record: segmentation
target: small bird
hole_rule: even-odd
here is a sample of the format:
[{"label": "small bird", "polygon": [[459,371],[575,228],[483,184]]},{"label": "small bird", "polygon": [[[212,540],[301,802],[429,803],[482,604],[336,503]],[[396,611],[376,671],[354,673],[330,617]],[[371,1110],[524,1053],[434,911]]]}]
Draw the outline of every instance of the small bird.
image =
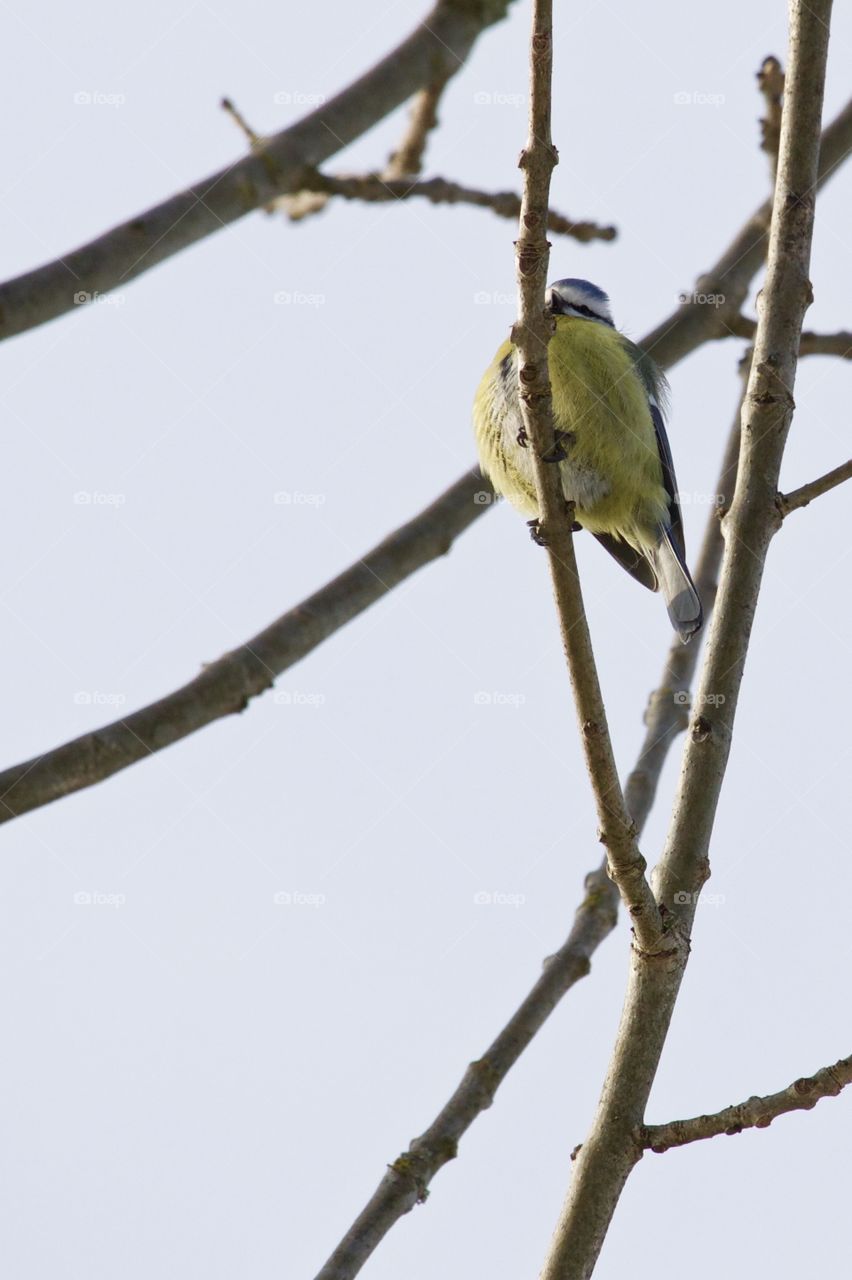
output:
[{"label": "small bird", "polygon": [[[682,519],[672,458],[663,418],[668,389],[666,378],[650,357],[615,328],[607,295],[587,280],[568,278],[553,283],[546,292],[546,307],[555,319],[555,330],[548,349],[556,444],[545,458],[559,467],[565,499],[573,503],[576,524],[588,530],[634,578],[654,592],[661,587],[673,627],[685,644],[700,629],[703,619],[701,604],[686,564]],[[517,349],[507,340],[499,349],[476,391],[473,418],[481,465],[497,490],[536,525],[538,510],[530,443],[524,431],[518,394]]]}]

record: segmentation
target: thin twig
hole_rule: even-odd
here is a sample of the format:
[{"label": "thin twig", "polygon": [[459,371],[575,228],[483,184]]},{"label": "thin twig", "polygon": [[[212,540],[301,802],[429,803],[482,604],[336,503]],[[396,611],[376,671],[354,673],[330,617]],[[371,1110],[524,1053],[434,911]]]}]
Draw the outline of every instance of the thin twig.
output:
[{"label": "thin twig", "polygon": [[[800,339],[799,356],[824,355],[836,356],[845,359],[852,359],[852,331],[839,331],[835,333],[819,333],[811,331],[803,331]],[[757,320],[741,314],[728,322],[728,333],[720,336],[735,336],[753,340],[757,328]]]},{"label": "thin twig", "polygon": [[779,493],[776,504],[783,519],[793,511],[805,507],[815,498],[824,494],[852,477],[852,458],[823,476],[785,495]]},{"label": "thin twig", "polygon": [[831,0],[791,0],[788,69],[777,182],[770,234],[766,283],[761,296],[760,317],[743,415],[740,469],[733,505],[725,521],[726,555],[718,596],[665,852],[653,878],[658,898],[672,923],[669,954],[655,961],[635,952],[615,1047],[590,1135],[579,1150],[569,1191],[542,1275],[542,1280],[586,1280],[591,1275],[624,1185],[643,1150],[637,1139],[686,966],[698,892],[708,872],[709,843],[729,753],[733,723],[756,602],[769,543],[781,520],[776,505],[778,475],[792,415],[792,394],[802,321],[811,294],[807,284]]},{"label": "thin twig", "polygon": [[0,285],[0,337],[7,338],[74,309],[80,294],[100,295],[125,284],[174,254],[286,193],[300,190],[303,169],[317,167],[366,132],[425,85],[433,83],[440,74],[458,72],[482,31],[504,17],[511,0],[439,0],[408,38],[367,73],[305,117],[266,140],[262,151],[255,151],[55,261]]},{"label": "thin twig", "polygon": [[420,175],[429,134],[438,126],[437,106],[450,77],[449,73],[444,72],[430,84],[421,89],[415,97],[412,107],[407,130],[399,146],[390,156],[383,174],[388,180]]},{"label": "thin twig", "polygon": [[822,1098],[838,1096],[843,1089],[852,1082],[852,1055],[818,1071],[813,1076],[797,1079],[782,1091],[764,1096],[754,1096],[739,1104],[728,1107],[717,1113],[641,1128],[637,1138],[642,1147],[658,1153],[696,1141],[722,1135],[734,1136],[750,1128],[767,1128],[776,1117],[796,1111],[811,1110]]},{"label": "thin twig", "polygon": [[[167,258],[253,210],[264,207],[281,194],[299,189],[305,168],[312,170],[378,121],[435,72],[430,31],[444,47],[439,57],[464,59],[483,28],[503,16],[504,0],[492,0],[493,9],[484,3],[478,17],[464,13],[461,0],[444,0],[407,41],[364,77],[323,107],[270,139],[262,155],[248,157],[54,261],[0,284],[0,339],[14,336],[75,309],[75,295],[84,292],[93,297],[125,284]],[[740,312],[753,277],[763,264],[771,205],[767,202],[752,215],[714,267],[698,279],[691,295],[647,337],[644,344],[662,367],[672,366],[710,338],[726,331],[726,321]],[[820,185],[827,180],[852,150],[852,100],[823,132],[820,156]],[[705,304],[709,295],[726,299],[719,307]],[[325,124],[326,119],[336,131],[337,142]]]},{"label": "thin twig", "polygon": [[[413,169],[407,177],[391,163],[385,172],[347,175],[329,175],[316,170],[303,172],[301,191],[278,198],[265,208],[268,213],[280,212],[292,222],[300,221],[323,210],[332,196],[369,203],[385,203],[423,197],[434,204],[464,204],[490,209],[502,217],[516,219],[520,215],[521,199],[515,192],[489,192],[473,188],[439,177],[423,180],[415,179]],[[594,240],[610,241],[617,237],[616,228],[587,221],[576,221],[554,210],[548,210],[547,229],[583,242]],[[254,150],[262,150],[266,142],[252,127],[231,100],[226,98],[221,105],[236,123]],[[428,119],[416,112],[412,122],[412,147],[419,137],[414,135],[415,127],[425,127]],[[414,151],[404,151],[391,156],[391,162],[400,153],[405,161],[413,159]]]},{"label": "thin twig", "polygon": [[[753,279],[765,260],[772,202],[769,198],[747,221],[718,261],[698,279],[691,294],[682,295],[685,299],[674,313],[664,319],[643,341],[643,346],[664,368],[683,358],[710,337],[727,336],[731,333],[730,324],[740,314]],[[822,133],[816,191],[828,180],[852,150],[852,100]]]},{"label": "thin twig", "polygon": [[[388,179],[378,174],[350,175],[328,175],[317,172],[303,174],[303,186],[305,191],[338,196],[344,199],[368,202],[390,202],[422,197],[435,204],[465,204],[489,209],[504,218],[518,218],[521,208],[521,198],[514,192],[489,192],[464,186],[440,177],[423,180]],[[617,228],[588,221],[576,221],[554,210],[548,210],[546,223],[547,229],[583,242],[594,240],[610,241],[616,238]]]}]

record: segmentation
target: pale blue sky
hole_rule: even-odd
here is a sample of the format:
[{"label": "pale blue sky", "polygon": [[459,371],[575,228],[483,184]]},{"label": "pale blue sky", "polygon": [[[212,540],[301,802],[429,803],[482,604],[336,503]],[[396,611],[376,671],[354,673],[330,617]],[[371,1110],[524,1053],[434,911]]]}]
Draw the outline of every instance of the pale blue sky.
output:
[{"label": "pale blue sky", "polygon": [[[99,786],[5,826],[0,926],[2,1248],[15,1277],[311,1277],[408,1139],[420,1132],[507,1018],[565,934],[598,850],[543,560],[516,514],[504,507],[479,522],[452,550],[293,669],[249,709]],[[482,210],[340,205],[296,228],[255,214],[100,302],[4,345],[0,354],[7,440],[3,505],[6,764],[27,757],[166,693],[327,580],[449,484],[473,459],[469,404],[481,371],[513,321],[513,225]],[[842,489],[791,517],[772,547],[713,845],[713,876],[648,1118],[656,1123],[772,1091],[848,1052],[848,523]],[[424,14],[416,0],[371,11],[341,4],[161,3],[8,8],[0,275],[7,277],[54,257],[236,158],[242,143],[217,103],[229,93],[261,132],[278,129],[364,71]],[[636,339],[668,313],[767,193],[754,74],[766,54],[785,52],[784,4],[720,2],[702,11],[598,2],[557,13],[554,206],[620,227],[615,244],[585,246],[554,237],[551,276],[584,275],[609,290],[617,322]],[[621,1002],[629,944],[623,920],[433,1186],[429,1202],[398,1225],[363,1273],[371,1279],[536,1275],[600,1087]],[[691,1280],[769,1268],[776,1277],[826,1273],[848,1251],[849,1097],[761,1132],[645,1159],[630,1180],[596,1274],[606,1280],[688,1255]],[[525,136],[527,8],[485,35],[446,95],[426,171],[497,190],[519,186],[515,161]],[[660,599],[640,590],[591,540],[577,539],[581,570],[619,764],[632,765],[671,631]],[[671,432],[693,561],[735,400],[738,345],[717,343],[674,369]],[[815,358],[801,366],[784,486],[794,488],[848,457],[849,366]],[[819,201],[809,328],[849,328],[849,168]],[[402,111],[328,166],[341,172],[380,167],[401,134]],[[830,119],[846,99],[852,16],[838,6],[825,113]],[[678,769],[674,751],[642,847],[656,860]]]}]

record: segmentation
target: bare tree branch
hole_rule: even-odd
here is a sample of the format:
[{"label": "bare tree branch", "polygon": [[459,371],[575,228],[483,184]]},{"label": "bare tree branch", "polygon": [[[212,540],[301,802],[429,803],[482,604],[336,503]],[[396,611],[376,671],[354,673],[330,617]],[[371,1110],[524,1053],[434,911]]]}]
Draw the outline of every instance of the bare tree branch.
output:
[{"label": "bare tree branch", "polygon": [[[518,218],[521,208],[521,199],[515,192],[489,192],[467,187],[440,177],[423,180],[388,179],[379,174],[347,175],[328,175],[316,172],[303,174],[303,187],[305,191],[338,196],[348,200],[360,200],[366,202],[389,202],[422,197],[437,205],[461,203],[492,210],[500,216],[507,218]],[[614,226],[604,226],[588,221],[575,221],[554,210],[548,210],[546,223],[547,229],[556,233],[570,236],[581,242],[596,240],[612,241],[618,233]]]},{"label": "bare tree branch", "polygon": [[566,992],[590,971],[592,954],[615,926],[617,918],[617,895],[602,868],[586,877],[586,895],[576,914],[574,925],[563,947],[546,961],[542,975],[483,1057],[471,1063],[457,1089],[426,1131],[411,1142],[409,1149],[389,1166],[376,1191],[318,1274],[316,1280],[351,1280],[397,1220],[427,1198],[429,1183],[445,1163],[455,1158],[459,1140],[481,1112],[491,1106],[497,1088]]},{"label": "bare tree branch", "polygon": [[389,158],[383,176],[390,180],[419,175],[422,170],[424,156],[429,134],[438,124],[437,107],[450,76],[444,73],[430,84],[421,89],[415,97],[410,114],[409,125],[400,145]]},{"label": "bare tree branch", "polygon": [[[268,213],[282,212],[289,221],[297,222],[321,212],[333,196],[370,203],[400,201],[412,198],[426,198],[432,203],[465,204],[490,209],[502,217],[518,219],[522,201],[515,192],[489,192],[467,187],[440,177],[421,181],[416,178],[428,131],[437,124],[433,106],[447,81],[446,76],[438,86],[422,91],[415,103],[409,132],[383,172],[348,175],[328,175],[316,170],[305,170],[302,176],[303,189],[294,194],[279,197],[265,208]],[[553,210],[548,210],[547,229],[583,242],[597,239],[607,241],[617,238],[614,226],[601,226],[591,221],[575,221]],[[233,118],[254,151],[263,151],[265,139],[256,132],[231,100],[222,100],[222,108]],[[417,161],[417,167],[406,171],[399,166]]]},{"label": "bare tree branch", "polygon": [[455,538],[476,519],[493,499],[493,489],[477,470],[465,474],[431,505],[376,546],[366,556],[243,645],[206,666],[192,681],[139,711],[0,773],[0,823],[95,783],[173,743],[221,717],[244,710],[250,699],[267,690],[276,676],[306,656],[325,639],[369,607],[422,566],[448,552]]},{"label": "bare tree branch", "polygon": [[777,164],[785,78],[783,70],[778,59],[770,55],[764,61],[757,75],[759,89],[765,99],[766,113],[761,119],[761,147],[768,155],[774,180]]},{"label": "bare tree branch", "polygon": [[[664,368],[677,362],[709,338],[731,335],[730,325],[742,311],[752,279],[763,264],[766,252],[766,241],[772,210],[772,200],[768,199],[748,220],[719,260],[697,280],[694,290],[674,313],[662,321],[643,341],[644,346]],[[820,188],[852,151],[852,100],[822,133],[816,189]],[[718,304],[708,304],[708,299],[723,300]]]},{"label": "bare tree branch", "polygon": [[[831,355],[846,359],[852,359],[852,332],[847,331],[825,334],[809,331],[804,331],[801,336],[799,350],[799,357],[814,355]],[[757,327],[757,321],[742,314],[730,320],[727,334],[718,336],[736,336],[753,340]]]},{"label": "bare tree branch", "polygon": [[[408,40],[370,72],[317,111],[271,138],[264,152],[247,158],[52,262],[0,284],[0,339],[13,336],[73,310],[75,293],[102,294],[133,279],[165,259],[253,210],[267,206],[281,194],[300,190],[304,168],[312,170],[373,125],[441,69],[465,58],[482,29],[501,18],[510,0],[440,0],[434,11]],[[691,297],[647,336],[646,347],[662,367],[673,365],[711,337],[727,333],[726,323],[740,312],[751,281],[763,263],[771,205],[768,201],[751,216],[725,254],[697,283]],[[819,186],[827,180],[852,149],[852,101],[822,133]],[[724,296],[725,303],[716,309],[698,300],[710,294]]]},{"label": "bare tree branch", "polygon": [[739,1104],[728,1107],[717,1113],[641,1128],[637,1138],[642,1147],[658,1153],[696,1141],[721,1135],[736,1135],[750,1128],[766,1128],[779,1116],[795,1111],[812,1109],[821,1098],[838,1096],[843,1089],[852,1082],[852,1055],[820,1070],[812,1076],[798,1079],[782,1091],[762,1097],[754,1096]]},{"label": "bare tree branch", "polygon": [[[211,715],[203,707],[187,706],[191,690],[200,701],[207,697],[206,685],[193,682],[121,721],[113,723],[0,773],[0,823],[86,786],[90,786],[223,715],[241,707],[244,699],[253,695],[238,681],[233,696],[214,700]],[[682,321],[683,308],[675,311],[639,342],[646,351],[653,346],[656,360],[664,368],[669,368],[718,333],[714,308],[695,306],[688,324]],[[455,512],[465,506],[470,517],[461,528],[491,507],[493,493],[488,483],[480,479],[472,513],[468,506],[469,476],[467,472],[433,506],[449,518],[444,530],[448,546],[455,535]],[[820,156],[821,183],[852,150],[852,104],[823,132]],[[294,662],[351,617],[345,610],[332,610],[325,621],[328,629],[315,641],[308,635]],[[691,669],[694,646],[680,646],[672,670]],[[405,579],[405,540],[395,544],[396,535],[391,535],[384,546],[398,545],[401,558],[399,579],[389,574],[387,581]],[[745,288],[761,264],[760,256],[751,250],[748,255],[750,270]],[[124,728],[140,724],[144,744],[132,745],[133,734]],[[154,747],[150,730],[160,715],[163,719],[163,734],[153,735],[159,745]],[[733,254],[733,246],[712,270],[718,277]],[[734,243],[747,241],[754,216],[745,225]],[[3,793],[14,786],[16,801],[3,804]],[[428,512],[423,513],[398,532],[415,528]],[[314,596],[326,599],[334,584],[328,584]],[[335,581],[340,582],[359,571],[357,564]],[[701,596],[707,613],[707,587],[701,586]],[[633,802],[627,808],[636,820],[637,812]]]},{"label": "bare tree branch", "polygon": [[661,908],[672,923],[669,954],[651,959],[633,950],[628,987],[615,1047],[590,1135],[579,1151],[569,1191],[542,1274],[542,1280],[584,1280],[591,1275],[625,1182],[644,1150],[637,1139],[686,965],[698,892],[708,873],[708,851],[714,819],[729,754],[733,723],[756,602],[769,543],[781,520],[776,505],[778,475],[793,411],[792,395],[803,316],[811,297],[808,278],[831,0],[790,0],[790,46],[776,190],[770,232],[766,283],[761,296],[760,317],[743,415],[740,469],[734,501],[725,522],[726,556],[715,612],[666,848],[653,878]]},{"label": "bare tree branch", "polygon": [[829,491],[852,477],[852,458],[825,475],[785,495],[779,494],[776,504],[783,519],[792,512],[806,506],[815,498]]},{"label": "bare tree branch", "polygon": [[650,951],[657,946],[663,929],[657,906],[644,874],[646,865],[637,847],[636,830],[625,805],[614,756],[582,596],[573,542],[571,511],[566,509],[559,469],[545,461],[545,453],[555,445],[547,349],[553,330],[553,318],[546,313],[544,303],[550,250],[545,233],[551,172],[558,159],[551,136],[552,0],[534,0],[530,66],[531,93],[528,140],[520,161],[524,176],[519,238],[516,243],[520,308],[511,338],[518,350],[519,391],[524,425],[532,458],[538,506],[537,539],[547,547],[552,583],[589,777],[612,876],[629,911],[639,945]]},{"label": "bare tree branch", "polygon": [[[591,956],[616,924],[618,895],[604,864],[586,878],[586,897],[577,912],[571,933],[561,949],[546,960],[544,973],[488,1050],[468,1068],[463,1080],[434,1121],[388,1169],[375,1192],[319,1274],[316,1280],[351,1280],[396,1221],[426,1198],[431,1180],[444,1164],[456,1157],[459,1140],[482,1111],[491,1105],[497,1088],[564,994],[589,971]],[[698,657],[698,645],[685,646],[673,638],[658,690],[651,698],[645,718],[646,734],[636,765],[627,780],[624,799],[639,833],[649,815],[667,754],[677,734],[685,729],[688,721],[688,689]],[[720,523],[714,511],[708,518],[707,533],[695,567],[695,580],[709,621],[716,594],[716,581],[722,554]],[[717,486],[721,512],[734,488],[739,439],[739,411],[733,424]]]},{"label": "bare tree branch", "polygon": [[5,283],[0,288],[0,338],[10,337],[73,309],[78,294],[99,295],[126,283],[176,253],[286,193],[301,190],[303,169],[317,167],[379,122],[419,89],[459,70],[482,31],[505,16],[510,0],[439,0],[413,33],[370,71],[306,117],[268,139],[265,146],[57,260]]}]

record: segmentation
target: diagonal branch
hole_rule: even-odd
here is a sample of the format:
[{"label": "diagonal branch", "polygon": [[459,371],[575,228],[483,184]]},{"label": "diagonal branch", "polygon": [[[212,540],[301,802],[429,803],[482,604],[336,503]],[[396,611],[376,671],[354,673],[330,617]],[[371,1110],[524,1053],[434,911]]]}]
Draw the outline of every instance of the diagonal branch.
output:
[{"label": "diagonal branch", "polygon": [[[730,335],[730,323],[741,313],[752,280],[765,260],[772,205],[770,197],[747,221],[718,261],[698,279],[694,291],[675,312],[660,323],[643,341],[643,345],[664,368],[684,357],[709,338]],[[815,190],[819,190],[852,151],[852,99],[822,133]],[[705,299],[711,295],[724,301],[718,306],[708,306]]]},{"label": "diagonal branch", "polygon": [[476,470],[465,474],[432,504],[374,548],[367,555],[244,644],[205,667],[192,681],[139,711],[0,773],[0,823],[102,780],[224,716],[243,711],[251,699],[267,690],[276,676],[299,661],[330,636],[427,563],[448,552],[455,538],[481,514],[493,499],[491,485]]},{"label": "diagonal branch", "polygon": [[783,519],[793,511],[805,507],[814,499],[829,491],[852,477],[852,458],[823,476],[785,495],[779,494],[777,500],[777,507]]},{"label": "diagonal branch", "polygon": [[852,1082],[852,1055],[818,1071],[813,1076],[797,1079],[782,1091],[762,1097],[754,1096],[739,1104],[728,1107],[717,1113],[641,1128],[637,1137],[641,1146],[658,1154],[695,1141],[722,1135],[734,1136],[750,1128],[766,1128],[779,1116],[801,1110],[811,1110],[822,1098],[838,1096],[843,1089]]},{"label": "diagonal branch", "polygon": [[586,896],[577,911],[573,927],[561,949],[546,960],[543,973],[499,1035],[479,1060],[470,1064],[460,1084],[430,1126],[388,1168],[376,1190],[318,1274],[315,1280],[352,1280],[393,1225],[427,1196],[429,1184],[438,1171],[457,1155],[458,1142],[479,1114],[491,1105],[499,1085],[568,990],[591,971],[591,956],[617,922],[617,898],[603,868],[586,877]]},{"label": "diagonal branch", "polygon": [[413,101],[407,130],[399,146],[390,156],[383,175],[389,179],[413,177],[421,173],[426,146],[430,132],[438,126],[437,108],[450,77],[450,73],[444,72],[419,91]]},{"label": "diagonal branch", "polygon": [[742,421],[740,469],[733,505],[726,519],[725,564],[697,698],[700,709],[691,722],[666,850],[654,878],[657,897],[672,924],[670,953],[654,962],[634,951],[620,1027],[592,1129],[577,1157],[573,1177],[542,1275],[542,1280],[586,1280],[593,1270],[624,1185],[643,1151],[637,1139],[687,962],[698,891],[708,873],[708,849],[731,744],[732,727],[767,549],[780,520],[776,505],[778,475],[793,411],[792,395],[803,316],[810,299],[808,274],[831,0],[790,0],[790,47],[776,191],[771,226],[766,281]]},{"label": "diagonal branch", "polygon": [[[251,211],[266,206],[280,195],[299,190],[304,168],[313,169],[379,121],[443,66],[463,61],[481,31],[502,17],[510,0],[440,0],[434,11],[409,39],[370,72],[323,107],[270,139],[263,154],[250,156],[52,262],[0,284],[0,340],[18,334],[73,310],[75,293],[102,294],[125,283],[169,257]],[[771,204],[767,201],[751,216],[718,262],[697,281],[691,298],[660,323],[643,343],[662,367],[673,365],[711,337],[727,334],[726,323],[740,312],[752,279],[764,262]],[[818,187],[824,183],[852,151],[852,101],[823,132]],[[697,299],[711,293],[727,299],[719,309],[704,305]],[[327,120],[337,132],[333,136],[325,126]]]},{"label": "diagonal branch", "polygon": [[9,281],[0,287],[0,338],[13,336],[73,309],[75,293],[102,294],[133,279],[164,260],[284,194],[300,190],[303,169],[318,166],[366,132],[425,85],[458,72],[482,31],[504,17],[512,0],[439,0],[411,35],[367,73],[309,115],[269,138],[262,151],[252,153],[55,261]]},{"label": "diagonal branch", "polygon": [[[204,706],[192,706],[193,699],[208,699],[208,685],[194,681],[130,717],[80,737],[36,758],[13,766],[0,773],[0,801],[8,788],[15,787],[15,803],[0,804],[0,822],[97,782],[241,706],[250,693],[238,678],[233,695],[212,697],[210,714]],[[697,307],[676,310],[639,342],[644,349],[654,348],[655,359],[663,368],[670,368],[718,333],[714,308]],[[436,529],[447,545],[471,521],[489,509],[493,496],[487,481],[478,481],[472,512],[463,494],[470,493],[466,474],[434,504],[441,527]],[[848,155],[852,147],[852,103],[822,134],[820,157],[820,184]],[[303,648],[295,644],[296,661],[361,610],[333,609],[325,616],[325,629],[317,640],[307,634]],[[387,568],[390,586],[406,577],[407,539],[391,535],[385,545],[392,560],[399,555],[399,578]],[[749,241],[756,214],[746,222],[733,245],[709,272],[713,278],[721,278],[734,254],[734,246]],[[744,289],[761,265],[764,239],[760,238],[742,261],[748,265]],[[681,646],[671,660],[671,671],[692,670],[694,646]],[[144,746],[123,729],[137,724],[140,716]],[[647,790],[644,765],[634,778],[643,795]],[[429,514],[424,512],[398,533],[415,530]],[[330,583],[314,597],[333,603]],[[150,731],[162,716],[162,732],[151,736]],[[337,581],[348,580],[359,571],[356,565]],[[455,523],[464,507],[469,517],[457,527]],[[30,300],[39,312],[42,304],[37,297]],[[628,809],[636,820],[635,803],[631,800]],[[706,608],[708,587],[700,588]],[[672,688],[682,690],[674,674]],[[720,481],[719,492],[728,492]],[[1,301],[6,287],[0,286]],[[715,536],[713,525],[708,536]]]}]

